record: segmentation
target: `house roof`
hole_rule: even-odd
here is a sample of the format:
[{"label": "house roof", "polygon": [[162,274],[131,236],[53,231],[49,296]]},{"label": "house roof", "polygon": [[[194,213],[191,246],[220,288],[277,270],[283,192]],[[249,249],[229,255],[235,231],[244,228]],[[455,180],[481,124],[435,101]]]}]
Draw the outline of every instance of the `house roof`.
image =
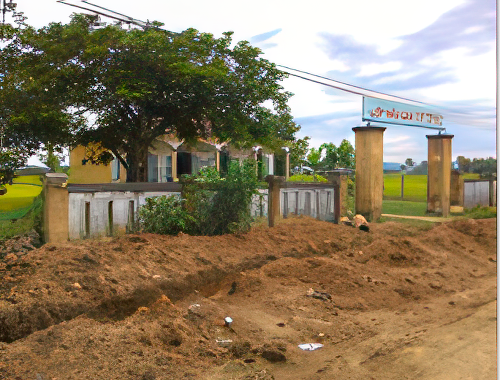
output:
[{"label": "house roof", "polygon": [[401,165],[400,163],[388,162],[383,162],[383,170],[396,171],[401,171]]}]

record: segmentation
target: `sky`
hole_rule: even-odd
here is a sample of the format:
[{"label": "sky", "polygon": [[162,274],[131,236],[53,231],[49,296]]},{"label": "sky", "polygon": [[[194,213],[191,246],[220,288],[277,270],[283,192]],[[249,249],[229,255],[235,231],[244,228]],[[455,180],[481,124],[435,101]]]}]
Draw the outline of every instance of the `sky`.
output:
[{"label": "sky", "polygon": [[[177,32],[191,28],[220,37],[224,31],[234,31],[233,41],[246,40],[262,50],[262,57],[275,63],[365,88],[438,106],[444,116],[443,123],[447,133],[453,134],[452,157],[463,156],[471,158],[496,157],[497,54],[496,29],[496,0],[426,0],[412,1],[390,0],[310,0],[306,2],[275,0],[244,2],[221,0],[162,1],[158,0],[88,0],[93,3],[141,20],[161,21],[166,29]],[[291,76],[282,82],[283,87],[294,94],[289,103],[294,120],[302,127],[297,137],[310,136],[310,147],[317,147],[326,141],[339,145],[343,138],[354,144],[353,127],[362,125],[362,97]],[[438,134],[433,130],[402,126],[384,125],[384,162],[403,162],[409,157],[418,163],[427,159],[427,135]],[[70,14],[78,9],[50,0],[17,0],[19,11],[24,11],[30,25],[41,27],[51,22],[68,22]],[[86,6],[78,0],[66,0],[74,4]]]}]

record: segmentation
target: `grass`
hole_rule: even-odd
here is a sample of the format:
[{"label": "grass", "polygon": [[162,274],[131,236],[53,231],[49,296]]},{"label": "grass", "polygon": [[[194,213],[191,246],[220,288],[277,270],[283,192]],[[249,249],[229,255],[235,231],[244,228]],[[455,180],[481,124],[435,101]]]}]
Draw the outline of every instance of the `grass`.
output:
[{"label": "grass", "polygon": [[477,207],[470,209],[465,209],[464,212],[464,216],[467,218],[477,219],[496,218],[497,216],[497,211],[496,207],[485,207],[477,206]]},{"label": "grass", "polygon": [[15,178],[13,185],[6,185],[7,191],[5,195],[0,196],[0,212],[10,211],[30,206],[33,202],[34,198],[40,194],[42,190],[40,176],[36,175],[31,176],[23,176]]},{"label": "grass", "polygon": [[[412,219],[397,218],[385,217],[381,217],[378,222],[380,223],[387,222],[393,222],[400,223],[413,227],[415,227],[422,231],[430,230],[432,228],[437,224],[434,222],[424,220]],[[403,233],[408,234],[408,231]]]},{"label": "grass", "polygon": [[385,214],[403,215],[414,216],[426,216],[427,207],[427,203],[425,202],[402,201],[384,200],[382,206],[382,213]]},{"label": "grass", "polygon": [[18,219],[8,220],[0,220],[0,241],[12,238],[16,236],[23,235],[29,232],[33,229],[39,230],[40,233],[42,220],[41,220],[43,205],[42,197],[38,196],[34,201],[30,210],[24,217]]},{"label": "grass", "polygon": [[462,173],[463,179],[480,179],[480,175],[477,173],[464,173],[463,175]]},{"label": "grass", "polygon": [[[427,197],[427,175],[404,175],[404,195],[403,200],[418,202],[425,202]],[[397,200],[401,200],[401,182],[402,174],[384,174],[384,199]]]}]

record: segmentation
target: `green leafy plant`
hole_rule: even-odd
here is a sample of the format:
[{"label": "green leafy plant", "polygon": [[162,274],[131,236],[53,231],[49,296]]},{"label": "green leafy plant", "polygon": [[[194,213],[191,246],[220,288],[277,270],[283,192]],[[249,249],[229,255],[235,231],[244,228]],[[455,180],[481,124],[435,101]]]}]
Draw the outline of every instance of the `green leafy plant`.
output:
[{"label": "green leafy plant", "polygon": [[253,194],[257,193],[258,182],[256,174],[255,163],[251,161],[245,161],[241,164],[237,161],[232,161],[229,165],[227,174],[223,179],[215,169],[203,169],[198,176],[185,178],[183,182],[183,195],[187,212],[192,215],[195,222],[188,233],[200,235],[218,235],[229,233],[245,232],[249,230],[251,221],[250,206]]},{"label": "green leafy plant", "polygon": [[483,207],[479,205],[475,207],[470,209],[466,209],[465,208],[464,213],[467,218],[477,219],[496,218],[497,216],[497,212],[496,207]]},{"label": "green leafy plant", "polygon": [[288,178],[289,183],[290,182],[316,182],[327,183],[328,181],[325,177],[318,175],[300,174],[296,174]]},{"label": "green leafy plant", "polygon": [[189,224],[193,222],[191,217],[182,206],[182,201],[176,196],[163,196],[159,197],[146,198],[146,204],[140,207],[138,216],[142,231],[147,232],[160,234],[175,235],[180,232],[184,232]]},{"label": "green leafy plant", "polygon": [[148,198],[139,211],[139,219],[142,231],[155,233],[172,235],[182,232],[194,235],[219,235],[229,233],[247,232],[251,224],[250,206],[253,194],[257,193],[258,182],[257,181],[255,163],[247,160],[241,164],[237,161],[231,161],[226,176],[222,178],[215,168],[203,168],[198,175],[183,176],[181,180],[183,185],[182,200],[176,197],[164,197]]}]

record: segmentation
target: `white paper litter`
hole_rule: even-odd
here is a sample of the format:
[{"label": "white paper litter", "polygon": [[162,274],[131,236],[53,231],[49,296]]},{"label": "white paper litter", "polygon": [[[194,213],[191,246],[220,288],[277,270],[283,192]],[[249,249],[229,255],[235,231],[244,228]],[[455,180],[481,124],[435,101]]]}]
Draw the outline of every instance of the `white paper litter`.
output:
[{"label": "white paper litter", "polygon": [[307,351],[311,351],[319,349],[323,347],[323,344],[317,343],[308,343],[304,344],[299,344],[298,347],[303,350]]}]

